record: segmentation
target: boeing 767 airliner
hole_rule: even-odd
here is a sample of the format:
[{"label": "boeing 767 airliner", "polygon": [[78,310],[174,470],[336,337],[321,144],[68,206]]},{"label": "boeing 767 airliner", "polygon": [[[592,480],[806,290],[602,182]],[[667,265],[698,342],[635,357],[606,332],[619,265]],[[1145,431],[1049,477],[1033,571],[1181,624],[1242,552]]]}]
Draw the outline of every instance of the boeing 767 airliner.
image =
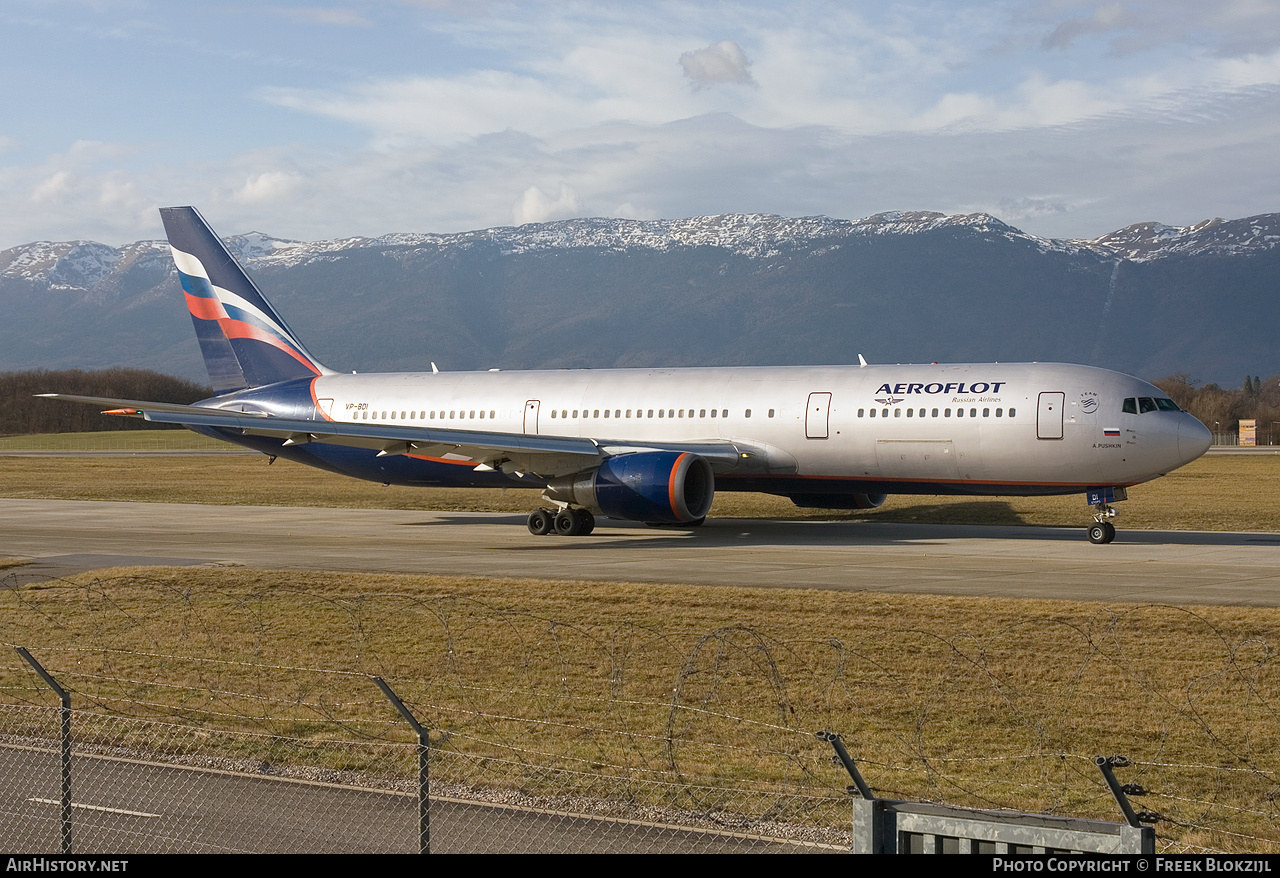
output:
[{"label": "boeing 767 airliner", "polygon": [[1061,364],[963,364],[453,372],[341,374],[322,366],[306,349],[193,207],[162,208],[165,231],[216,396],[189,406],[55,394],[49,397],[112,407],[112,413],[179,425],[263,452],[354,477],[396,485],[541,488],[546,507],[531,511],[527,525],[534,534],[584,535],[593,531],[595,515],[651,524],[699,525],[711,507],[714,491],[754,491],[786,496],[803,508],[844,509],[876,507],[891,493],[1005,496],[1084,494],[1094,510],[1089,539],[1105,544],[1115,537],[1113,504],[1133,485],[1154,479],[1203,455],[1210,445],[1210,431],[1153,385],[1133,377],[1093,367]]}]

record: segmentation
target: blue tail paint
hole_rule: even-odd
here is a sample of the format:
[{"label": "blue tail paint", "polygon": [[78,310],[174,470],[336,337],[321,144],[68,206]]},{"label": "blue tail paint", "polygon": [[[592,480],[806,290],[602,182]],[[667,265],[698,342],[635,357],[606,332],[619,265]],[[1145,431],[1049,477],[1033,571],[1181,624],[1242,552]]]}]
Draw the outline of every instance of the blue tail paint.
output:
[{"label": "blue tail paint", "polygon": [[160,210],[165,229],[212,385],[218,394],[331,373],[308,353],[285,323],[194,207],[169,207]]}]

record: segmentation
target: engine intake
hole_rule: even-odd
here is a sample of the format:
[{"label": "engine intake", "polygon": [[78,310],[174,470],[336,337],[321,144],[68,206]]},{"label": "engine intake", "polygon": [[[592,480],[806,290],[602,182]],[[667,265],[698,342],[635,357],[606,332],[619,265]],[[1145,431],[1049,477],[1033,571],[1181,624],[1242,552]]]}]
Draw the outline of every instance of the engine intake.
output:
[{"label": "engine intake", "polygon": [[714,495],[714,477],[708,460],[692,453],[660,451],[627,453],[608,458],[594,470],[550,481],[544,495],[549,499],[574,504],[616,519],[657,523],[686,523],[700,520],[708,514]]}]

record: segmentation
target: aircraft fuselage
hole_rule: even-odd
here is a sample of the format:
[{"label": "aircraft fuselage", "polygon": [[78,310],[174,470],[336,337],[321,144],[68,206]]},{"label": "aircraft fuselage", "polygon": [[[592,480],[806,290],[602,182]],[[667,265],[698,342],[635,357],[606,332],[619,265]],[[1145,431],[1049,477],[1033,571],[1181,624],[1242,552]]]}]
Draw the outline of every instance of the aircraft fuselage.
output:
[{"label": "aircraft fuselage", "polygon": [[[734,464],[714,462],[716,489],[790,494],[863,492],[1016,495],[1079,493],[1096,486],[1127,486],[1153,479],[1200,456],[1209,446],[1209,433],[1194,417],[1179,411],[1125,412],[1123,401],[1166,396],[1147,382],[1109,370],[1066,364],[937,365],[781,367],[351,374],[326,375],[219,397],[204,403],[222,409],[260,410],[275,416],[370,425],[396,425],[549,436],[589,437],[601,445],[713,441],[734,443],[745,454]],[[397,460],[332,445],[327,452],[313,444],[278,453],[328,461],[329,467],[362,478],[403,484],[540,485],[545,481],[523,476],[516,454],[500,474],[475,471],[474,460],[410,453]],[[263,438],[246,442],[261,450]]]}]

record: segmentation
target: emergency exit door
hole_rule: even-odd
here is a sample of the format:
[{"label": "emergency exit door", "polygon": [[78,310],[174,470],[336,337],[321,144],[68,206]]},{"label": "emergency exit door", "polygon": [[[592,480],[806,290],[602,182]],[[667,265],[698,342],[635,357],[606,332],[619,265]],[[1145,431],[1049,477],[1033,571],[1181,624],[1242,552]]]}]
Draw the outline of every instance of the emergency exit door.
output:
[{"label": "emergency exit door", "polygon": [[831,392],[814,392],[809,394],[807,403],[805,425],[807,439],[827,439],[829,434],[829,416],[832,394]]}]

